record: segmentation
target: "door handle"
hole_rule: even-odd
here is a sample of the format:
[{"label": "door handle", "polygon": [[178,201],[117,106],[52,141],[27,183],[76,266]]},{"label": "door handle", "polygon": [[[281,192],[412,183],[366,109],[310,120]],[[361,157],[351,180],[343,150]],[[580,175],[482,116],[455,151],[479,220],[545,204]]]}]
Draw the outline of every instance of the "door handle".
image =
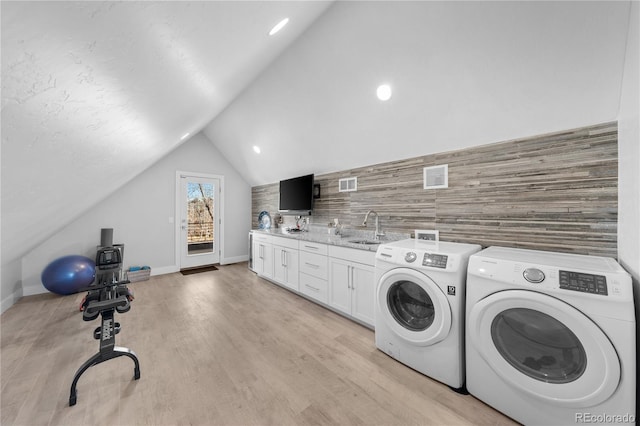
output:
[{"label": "door handle", "polygon": [[355,290],[354,281],[354,271],[355,267],[353,266],[351,266],[351,287],[352,291]]}]

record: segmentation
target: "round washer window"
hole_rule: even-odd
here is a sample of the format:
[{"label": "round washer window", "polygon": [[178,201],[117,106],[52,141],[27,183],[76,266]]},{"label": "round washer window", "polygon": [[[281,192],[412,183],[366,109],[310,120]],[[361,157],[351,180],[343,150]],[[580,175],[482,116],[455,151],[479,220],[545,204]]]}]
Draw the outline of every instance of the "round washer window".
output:
[{"label": "round washer window", "polygon": [[579,378],[585,370],[587,362],[586,352],[575,334],[561,322],[546,314],[532,309],[520,308],[511,308],[503,311],[494,318],[491,325],[491,334],[494,345],[507,362],[524,374],[530,377],[544,382],[558,384],[569,383]]},{"label": "round washer window", "polygon": [[435,313],[434,305],[432,300],[424,289],[414,282],[402,280],[394,283],[390,286],[387,295],[387,301],[389,310],[397,322],[405,328],[412,331],[423,331],[430,327],[434,321]]}]

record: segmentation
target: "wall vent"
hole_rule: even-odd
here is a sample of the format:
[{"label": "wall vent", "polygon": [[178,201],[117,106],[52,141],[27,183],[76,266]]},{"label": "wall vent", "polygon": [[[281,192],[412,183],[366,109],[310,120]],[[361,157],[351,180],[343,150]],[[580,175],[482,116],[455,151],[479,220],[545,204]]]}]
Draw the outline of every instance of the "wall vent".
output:
[{"label": "wall vent", "polygon": [[424,167],[423,171],[424,177],[424,189],[431,189],[448,188],[448,164],[444,164],[446,165],[441,165],[428,167]]},{"label": "wall vent", "polygon": [[339,192],[348,192],[357,191],[357,177],[351,177],[349,178],[345,178],[339,179]]}]

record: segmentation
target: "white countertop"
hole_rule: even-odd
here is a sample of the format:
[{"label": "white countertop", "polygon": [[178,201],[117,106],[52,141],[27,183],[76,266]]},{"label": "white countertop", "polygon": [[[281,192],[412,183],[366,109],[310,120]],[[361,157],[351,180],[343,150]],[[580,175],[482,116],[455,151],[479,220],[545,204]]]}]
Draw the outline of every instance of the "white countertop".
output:
[{"label": "white countertop", "polygon": [[343,230],[343,235],[333,235],[328,233],[328,231],[322,232],[314,229],[309,231],[295,232],[288,232],[286,228],[272,228],[267,230],[263,229],[252,230],[251,232],[306,241],[357,249],[362,250],[375,252],[381,244],[405,239],[410,238],[410,234],[398,233],[388,233],[384,236],[380,238],[380,244],[363,244],[358,244],[351,241],[355,240],[364,240],[373,241],[374,230],[357,230],[348,228]]}]

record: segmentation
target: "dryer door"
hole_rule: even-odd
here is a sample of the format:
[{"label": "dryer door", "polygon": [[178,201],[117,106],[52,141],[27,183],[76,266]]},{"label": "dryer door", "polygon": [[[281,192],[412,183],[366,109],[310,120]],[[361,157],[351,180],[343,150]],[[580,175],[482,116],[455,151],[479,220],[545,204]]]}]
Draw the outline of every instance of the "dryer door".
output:
[{"label": "dryer door", "polygon": [[620,363],[615,350],[606,335],[592,320],[570,305],[554,297],[531,291],[509,290],[495,293],[486,297],[474,305],[469,314],[467,328],[471,342],[497,375],[516,389],[553,405],[567,407],[586,407],[595,405],[609,398],[617,387],[620,380]]},{"label": "dryer door", "polygon": [[377,313],[395,334],[413,345],[424,346],[432,345],[446,338],[451,327],[451,309],[444,293],[429,277],[415,270],[407,268],[398,268],[387,272],[381,277],[377,287]]}]

